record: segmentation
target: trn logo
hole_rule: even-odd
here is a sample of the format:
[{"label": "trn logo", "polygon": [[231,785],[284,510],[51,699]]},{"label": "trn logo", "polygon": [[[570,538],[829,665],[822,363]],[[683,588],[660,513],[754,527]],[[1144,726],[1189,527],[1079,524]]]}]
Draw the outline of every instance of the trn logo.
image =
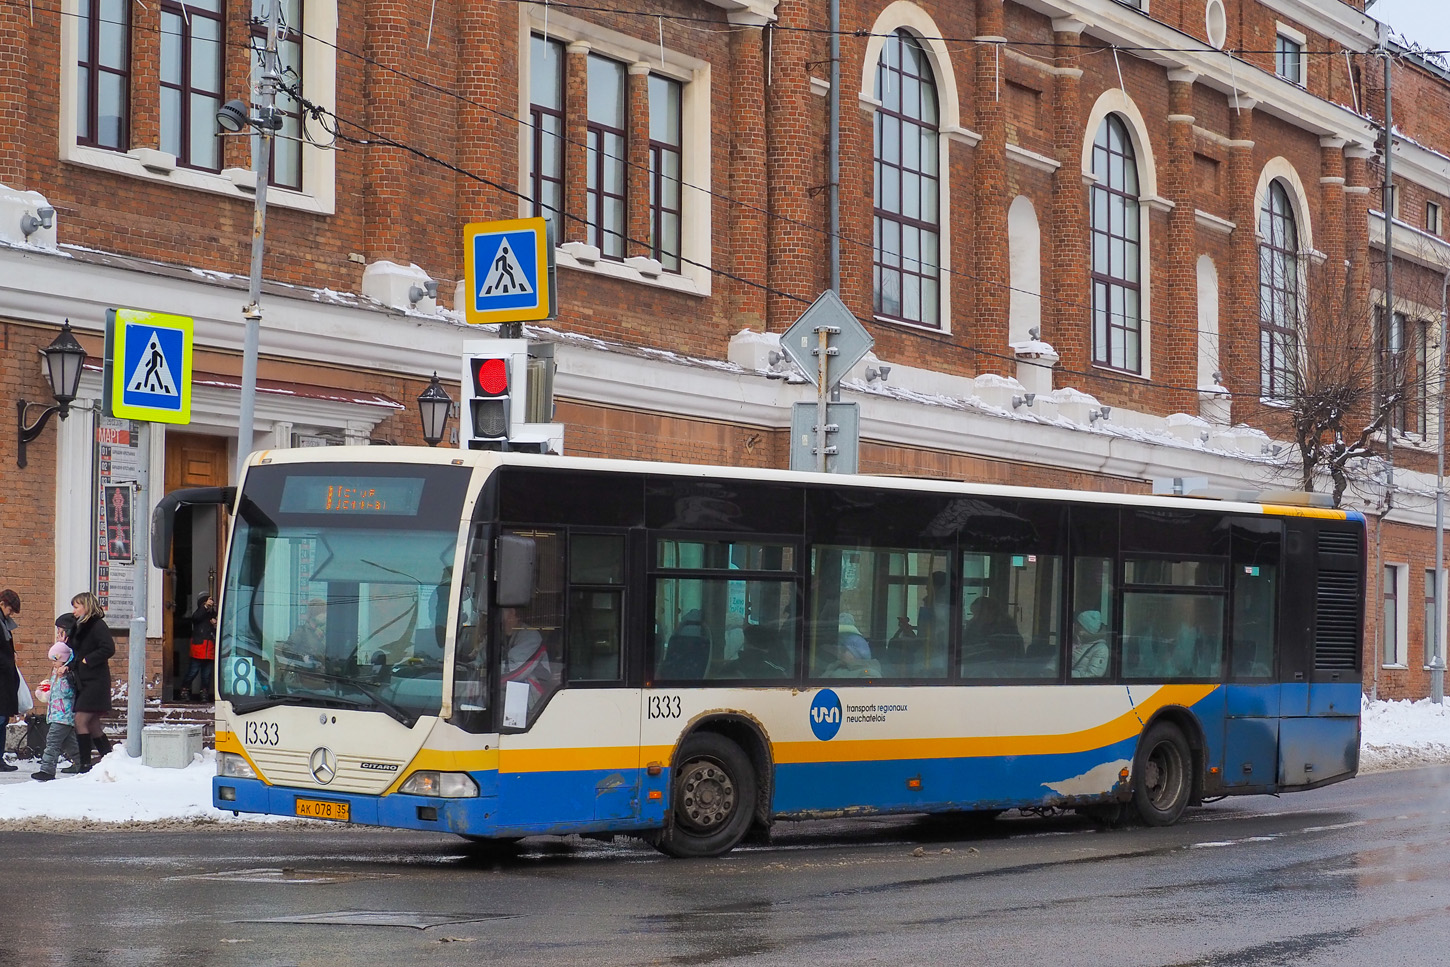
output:
[{"label": "trn logo", "polygon": [[823,741],[832,739],[839,731],[842,721],[842,706],[836,693],[830,689],[822,689],[814,698],[810,712],[810,722],[813,733],[819,739]]}]

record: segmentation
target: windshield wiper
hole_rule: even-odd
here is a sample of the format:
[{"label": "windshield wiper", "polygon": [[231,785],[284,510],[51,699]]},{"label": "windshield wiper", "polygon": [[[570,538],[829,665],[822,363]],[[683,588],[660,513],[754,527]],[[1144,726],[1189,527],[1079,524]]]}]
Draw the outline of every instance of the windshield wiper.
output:
[{"label": "windshield wiper", "polygon": [[241,715],[283,704],[284,699],[272,696],[254,698],[249,701],[245,699],[231,699],[233,710]]},{"label": "windshield wiper", "polygon": [[[370,698],[388,714],[407,728],[412,729],[419,716],[411,714],[383,698],[379,690],[369,684],[351,677],[309,670],[298,673],[306,677],[352,686]],[[335,699],[350,704],[354,707],[364,707],[362,702],[342,696],[307,695],[295,697],[314,701]]]}]

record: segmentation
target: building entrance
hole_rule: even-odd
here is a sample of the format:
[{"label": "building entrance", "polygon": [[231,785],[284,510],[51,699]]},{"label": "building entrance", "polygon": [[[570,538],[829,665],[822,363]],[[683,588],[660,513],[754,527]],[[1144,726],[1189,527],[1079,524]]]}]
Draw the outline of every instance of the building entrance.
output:
[{"label": "building entrance", "polygon": [[[176,516],[170,559],[164,584],[164,651],[161,695],[164,702],[180,700],[190,656],[191,617],[201,593],[217,594],[225,535],[224,511],[217,506],[183,507]],[[166,436],[165,493],[188,487],[223,486],[228,482],[228,442],[226,438],[168,432]],[[210,696],[212,686],[207,682],[204,691]]]}]

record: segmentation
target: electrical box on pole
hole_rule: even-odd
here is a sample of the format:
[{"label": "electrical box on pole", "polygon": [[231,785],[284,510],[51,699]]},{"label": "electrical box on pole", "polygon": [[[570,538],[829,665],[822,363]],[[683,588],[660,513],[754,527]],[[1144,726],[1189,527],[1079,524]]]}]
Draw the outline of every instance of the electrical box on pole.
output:
[{"label": "electrical box on pole", "polygon": [[461,379],[465,394],[460,411],[460,448],[560,454],[563,449],[563,424],[553,423],[553,346],[519,339],[490,339],[464,342]]}]

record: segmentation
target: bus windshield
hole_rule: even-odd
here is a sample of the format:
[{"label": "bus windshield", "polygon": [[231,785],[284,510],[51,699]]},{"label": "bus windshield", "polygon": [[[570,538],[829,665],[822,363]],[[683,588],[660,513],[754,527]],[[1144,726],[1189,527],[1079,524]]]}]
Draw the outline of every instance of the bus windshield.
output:
[{"label": "bus windshield", "polygon": [[337,463],[254,467],[249,471],[239,503],[225,585],[222,641],[218,641],[219,695],[244,712],[284,703],[383,711],[410,727],[421,716],[438,714],[441,704],[449,589],[469,472],[466,468]]}]

